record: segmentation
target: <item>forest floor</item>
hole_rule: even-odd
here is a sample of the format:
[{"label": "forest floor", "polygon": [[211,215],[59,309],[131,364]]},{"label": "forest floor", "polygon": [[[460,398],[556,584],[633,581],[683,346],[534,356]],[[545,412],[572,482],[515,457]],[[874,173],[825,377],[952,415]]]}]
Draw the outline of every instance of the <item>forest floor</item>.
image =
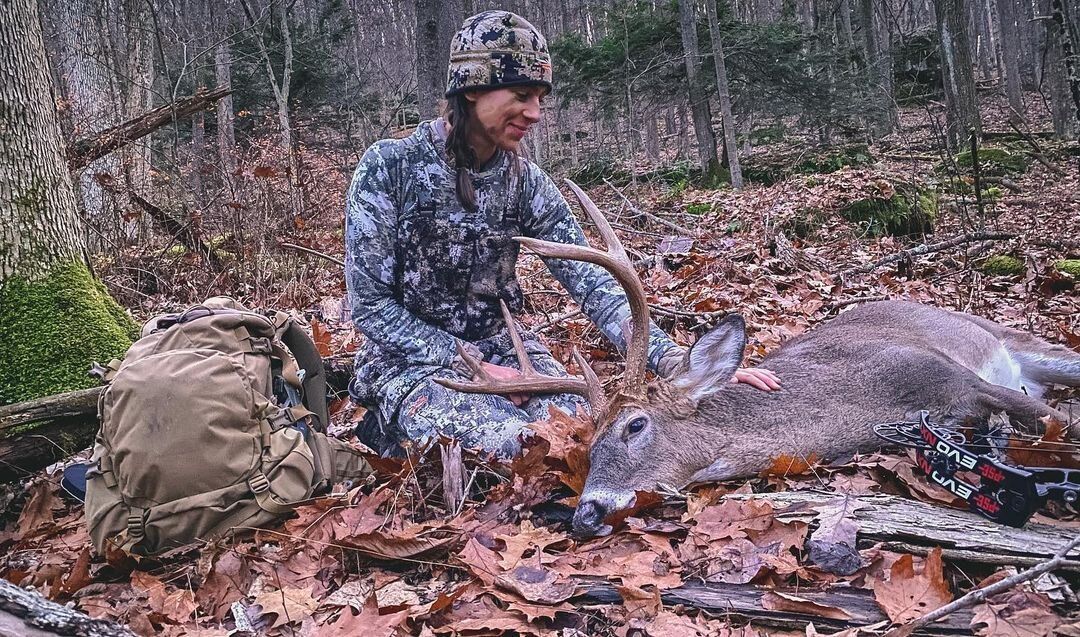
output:
[{"label": "forest floor", "polygon": [[[467,497],[464,503],[447,503],[443,491],[443,457],[437,444],[404,460],[374,459],[376,480],[302,507],[281,527],[139,560],[118,552],[92,559],[82,510],[60,492],[58,475],[44,472],[27,481],[8,511],[1,539],[0,575],[88,613],[126,624],[139,635],[439,635],[443,634],[704,635],[818,634],[818,627],[869,634],[906,621],[1038,560],[1006,549],[1017,529],[993,528],[982,548],[1002,541],[1001,559],[972,558],[980,547],[957,538],[987,526],[948,493],[924,481],[911,455],[900,452],[858,457],[843,465],[821,466],[811,458],[780,457],[760,478],[638,497],[638,506],[606,537],[584,541],[570,536],[568,518],[587,469],[588,423],[556,415],[537,426],[523,456],[508,465],[466,450]],[[1080,149],[1048,140],[984,142],[981,197],[975,198],[970,177],[942,164],[927,111],[907,109],[898,132],[866,150],[866,159],[830,172],[810,169],[737,192],[668,185],[596,186],[590,192],[642,264],[640,271],[658,323],[686,345],[728,311],[747,318],[750,361],[862,300],[911,299],[977,314],[1080,348],[1080,297],[1065,259],[1080,259]],[[1023,636],[1080,635],[1075,568],[1062,576],[1046,576],[974,605],[961,619],[928,630],[939,633]],[[526,320],[565,362],[572,347],[580,348],[606,383],[619,376],[619,360],[534,257],[524,257],[518,271],[527,295]],[[358,342],[344,311],[340,267],[306,254],[309,261],[305,313],[325,354],[347,358]],[[920,515],[954,520],[956,538],[919,542],[918,524],[890,540],[871,512],[837,524],[836,511],[879,506],[882,493],[920,504]],[[754,163],[799,169],[811,155],[829,154],[793,137],[755,151]],[[339,213],[330,206],[320,221],[298,232],[294,242],[340,257]],[[1032,538],[1080,534],[1077,512],[1051,505],[1027,525]],[[878,232],[918,205],[931,214],[933,231],[898,237]],[[835,494],[804,506],[742,495],[802,492]],[[338,431],[346,431],[362,414],[343,399],[332,405]],[[1010,131],[997,100],[987,100],[984,130]],[[720,603],[671,595],[697,587],[718,592]],[[1056,446],[1052,462],[1080,468],[1080,455]],[[848,566],[822,556],[822,548],[848,546]],[[950,246],[903,255],[903,251],[953,240]],[[160,308],[145,303],[135,311],[141,316]]]}]

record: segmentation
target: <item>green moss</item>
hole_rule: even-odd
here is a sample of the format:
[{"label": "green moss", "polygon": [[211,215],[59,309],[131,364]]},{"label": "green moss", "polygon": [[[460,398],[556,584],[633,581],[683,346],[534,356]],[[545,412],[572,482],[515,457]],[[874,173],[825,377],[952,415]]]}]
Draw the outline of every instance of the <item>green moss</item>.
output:
[{"label": "green moss", "polygon": [[687,205],[686,210],[687,214],[700,215],[707,214],[713,210],[713,204],[705,202],[701,203],[692,203]]},{"label": "green moss", "polygon": [[[980,174],[987,176],[1014,176],[1026,172],[1028,165],[1027,159],[1023,154],[1011,152],[1005,149],[997,148],[981,148],[978,152]],[[967,174],[972,173],[972,155],[970,151],[964,151],[954,156],[953,161],[958,169]],[[938,167],[945,172],[952,167],[946,164]]]},{"label": "green moss", "polygon": [[1067,259],[1054,262],[1054,268],[1060,272],[1070,275],[1074,277],[1080,278],[1080,259]]},{"label": "green moss", "polygon": [[852,145],[840,148],[828,149],[822,152],[805,155],[801,150],[797,157],[790,154],[752,156],[743,165],[743,176],[748,181],[765,185],[770,185],[795,174],[810,175],[834,172],[848,166],[858,166],[872,164],[875,160],[865,145]]},{"label": "green moss", "polygon": [[1012,256],[1006,255],[993,255],[985,260],[979,267],[981,271],[990,276],[1007,276],[1023,274],[1026,268],[1022,260]]},{"label": "green moss", "polygon": [[72,262],[55,266],[45,278],[31,282],[16,278],[7,280],[0,290],[0,371],[0,404],[19,402],[66,391],[90,387],[98,382],[87,374],[92,362],[105,362],[124,353],[139,329],[82,263]]},{"label": "green moss", "polygon": [[862,233],[875,237],[888,235],[901,236],[931,232],[937,209],[937,196],[933,191],[896,183],[896,192],[891,198],[871,197],[854,201],[839,212],[847,220],[860,226]]},{"label": "green moss", "polygon": [[171,246],[165,250],[164,255],[171,258],[178,258],[184,256],[188,251],[187,247],[181,244],[178,244]]},{"label": "green moss", "polygon": [[797,216],[787,220],[781,224],[781,228],[785,235],[796,237],[803,239],[807,239],[813,236],[823,224],[828,216],[819,208],[811,207],[800,210]]}]

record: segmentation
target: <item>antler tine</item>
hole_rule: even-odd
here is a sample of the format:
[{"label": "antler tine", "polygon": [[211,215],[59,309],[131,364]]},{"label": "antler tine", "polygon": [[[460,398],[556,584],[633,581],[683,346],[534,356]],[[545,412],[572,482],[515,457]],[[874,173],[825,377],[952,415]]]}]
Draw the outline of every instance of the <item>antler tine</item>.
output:
[{"label": "antler tine", "polygon": [[580,369],[585,380],[588,392],[586,397],[591,407],[594,418],[597,418],[607,410],[607,398],[603,390],[601,383],[593,370],[576,347],[572,349],[572,356]]},{"label": "antler tine", "polygon": [[621,243],[611,227],[593,201],[572,181],[567,178],[566,182],[598,229],[606,245],[606,252],[584,246],[543,241],[526,237],[515,237],[522,245],[541,256],[577,260],[597,264],[607,269],[624,289],[631,307],[631,319],[627,339],[626,370],[624,376],[624,389],[631,393],[636,393],[644,386],[648,349],[649,321],[649,310],[643,285]]},{"label": "antler tine", "polygon": [[[468,393],[512,394],[517,393],[537,394],[566,392],[584,396],[592,403],[593,396],[598,391],[589,385],[588,375],[592,375],[594,382],[596,378],[589,367],[585,379],[570,377],[553,377],[537,373],[531,363],[505,302],[500,301],[502,311],[522,375],[511,379],[498,379],[493,377],[484,370],[481,363],[466,352],[458,342],[458,353],[473,372],[474,378],[470,381],[459,381],[452,379],[435,379],[435,381],[447,388]],[[598,380],[594,384],[599,387]]]}]

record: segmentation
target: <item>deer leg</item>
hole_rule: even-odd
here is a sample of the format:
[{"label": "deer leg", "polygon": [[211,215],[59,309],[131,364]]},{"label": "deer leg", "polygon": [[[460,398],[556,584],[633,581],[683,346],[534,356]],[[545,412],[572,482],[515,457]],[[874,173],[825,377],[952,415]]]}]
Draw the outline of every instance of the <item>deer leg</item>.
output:
[{"label": "deer leg", "polygon": [[[984,417],[1003,411],[1007,413],[1010,418],[1024,427],[1030,432],[1040,433],[1045,430],[1045,422],[1041,419],[1049,417],[1068,424],[1068,416],[1038,399],[1021,392],[1005,387],[982,382],[977,391],[977,407]],[[1070,437],[1077,437],[1077,432],[1071,432]]]}]

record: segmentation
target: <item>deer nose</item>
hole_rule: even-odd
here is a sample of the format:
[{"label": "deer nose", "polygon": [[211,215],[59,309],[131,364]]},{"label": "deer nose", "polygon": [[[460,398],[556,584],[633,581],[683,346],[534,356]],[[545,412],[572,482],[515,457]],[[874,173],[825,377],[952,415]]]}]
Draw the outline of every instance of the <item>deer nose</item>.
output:
[{"label": "deer nose", "polygon": [[599,502],[592,500],[586,500],[580,502],[575,512],[572,525],[575,533],[581,536],[591,537],[597,535],[603,526],[603,520],[607,513],[605,507]]}]

